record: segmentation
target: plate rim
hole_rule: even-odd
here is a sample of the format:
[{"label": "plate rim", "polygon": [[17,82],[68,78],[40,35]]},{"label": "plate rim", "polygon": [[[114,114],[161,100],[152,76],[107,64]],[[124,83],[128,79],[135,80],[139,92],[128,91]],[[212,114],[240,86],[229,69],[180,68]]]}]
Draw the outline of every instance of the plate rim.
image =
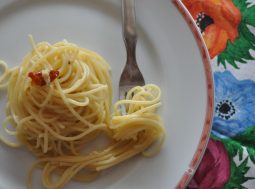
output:
[{"label": "plate rim", "polygon": [[206,150],[212,128],[212,124],[214,112],[214,82],[212,69],[210,64],[211,62],[208,50],[201,34],[193,18],[190,13],[181,0],[172,0],[172,2],[183,17],[187,24],[193,34],[195,40],[199,49],[203,64],[204,71],[206,80],[207,98],[206,113],[204,120],[204,124],[201,136],[200,135],[199,143],[194,154],[192,159],[190,162],[188,167],[176,186],[175,189],[183,189],[187,187],[190,181],[193,177],[203,157]]}]

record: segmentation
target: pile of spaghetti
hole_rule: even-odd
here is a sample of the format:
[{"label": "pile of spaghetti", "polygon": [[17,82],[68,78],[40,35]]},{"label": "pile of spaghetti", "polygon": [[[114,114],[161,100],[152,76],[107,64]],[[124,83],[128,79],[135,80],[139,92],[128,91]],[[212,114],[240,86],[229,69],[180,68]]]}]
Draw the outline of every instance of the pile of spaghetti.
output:
[{"label": "pile of spaghetti", "polygon": [[[110,69],[106,61],[96,53],[64,41],[52,45],[46,42],[35,44],[32,39],[33,50],[25,56],[20,66],[9,69],[3,61],[0,65],[4,68],[4,72],[0,78],[0,87],[6,87],[8,99],[6,107],[6,119],[3,123],[3,127],[8,134],[17,138],[17,143],[12,142],[0,136],[1,141],[12,147],[25,146],[37,157],[37,161],[32,165],[28,175],[28,188],[32,188],[32,177],[34,169],[42,168],[42,182],[45,188],[52,189],[61,188],[72,179],[80,181],[90,181],[96,178],[101,171],[120,163],[140,153],[146,156],[151,156],[158,152],[163,141],[165,132],[161,119],[155,112],[160,104],[160,90],[157,86],[152,84],[134,88],[129,91],[126,98],[115,103],[113,114],[111,113],[112,89],[111,78],[109,73]],[[97,149],[90,149],[91,142],[96,140],[103,135],[107,136],[109,140],[104,147]],[[125,114],[121,110],[121,106],[125,106]],[[57,179],[53,178],[57,174]]]}]

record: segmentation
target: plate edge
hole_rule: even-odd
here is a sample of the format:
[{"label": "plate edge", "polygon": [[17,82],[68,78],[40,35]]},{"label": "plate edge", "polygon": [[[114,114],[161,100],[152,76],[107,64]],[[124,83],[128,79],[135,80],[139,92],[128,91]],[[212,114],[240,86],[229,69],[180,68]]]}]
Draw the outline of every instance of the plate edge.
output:
[{"label": "plate edge", "polygon": [[175,188],[178,189],[185,189],[194,175],[194,174],[200,163],[203,157],[209,140],[212,127],[212,123],[214,111],[214,83],[212,71],[210,63],[210,57],[205,43],[199,29],[196,24],[191,15],[181,0],[172,0],[172,2],[176,7],[185,20],[189,27],[195,39],[201,54],[206,79],[207,97],[207,102],[206,113],[203,130],[197,147],[189,166],[183,175],[178,183]]}]

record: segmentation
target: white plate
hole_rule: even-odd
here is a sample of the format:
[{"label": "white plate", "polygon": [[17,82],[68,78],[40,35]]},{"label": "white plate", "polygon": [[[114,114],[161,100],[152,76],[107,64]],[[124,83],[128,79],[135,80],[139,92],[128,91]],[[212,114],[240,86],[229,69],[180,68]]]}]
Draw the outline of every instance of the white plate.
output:
[{"label": "white plate", "polygon": [[[111,189],[150,189],[181,188],[186,185],[203,154],[210,130],[213,103],[212,80],[208,58],[201,37],[186,11],[178,0],[175,2],[179,7],[194,31],[200,48],[198,46],[187,23],[174,4],[168,0],[137,0],[137,17],[139,36],[137,55],[138,62],[147,83],[154,83],[160,86],[163,94],[162,99],[163,105],[160,111],[163,117],[167,131],[167,138],[160,155],[148,159],[140,156],[105,171],[98,180],[90,183],[83,183],[71,182],[64,188]],[[112,68],[115,101],[117,98],[119,77],[125,62],[125,52],[121,30],[121,0],[5,0],[1,0],[0,7],[0,57],[11,66],[17,65],[21,62],[22,58],[31,48],[28,42],[28,34],[32,34],[36,41],[48,41],[53,43],[64,39],[95,51],[102,55],[108,61]],[[26,187],[26,174],[29,167],[34,160],[32,155],[23,149],[12,149],[0,144],[0,189],[21,189]],[[4,101],[1,96],[1,112],[0,119],[4,119]],[[36,189],[40,187],[40,182],[36,179]],[[202,49],[203,59],[201,57],[200,50]]]}]

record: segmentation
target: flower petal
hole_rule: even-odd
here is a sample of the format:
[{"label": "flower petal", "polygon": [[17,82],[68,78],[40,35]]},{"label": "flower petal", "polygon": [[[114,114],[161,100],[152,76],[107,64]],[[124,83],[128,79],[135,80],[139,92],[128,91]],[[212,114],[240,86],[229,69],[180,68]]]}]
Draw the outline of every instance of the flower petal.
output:
[{"label": "flower petal", "polygon": [[220,141],[216,141],[212,139],[210,139],[204,156],[202,161],[195,174],[195,175],[189,185],[188,188],[199,189],[217,189],[222,187],[228,180],[230,176],[230,163],[227,151],[226,151],[225,147]]},{"label": "flower petal", "polygon": [[216,110],[213,122],[213,134],[221,138],[225,135],[227,137],[232,137],[245,131],[249,127],[255,124],[255,82],[250,80],[244,80],[240,81],[235,78],[229,71],[222,72],[214,72],[215,84],[215,109],[219,103],[225,100],[229,100],[232,103],[235,110],[235,113],[227,120],[219,116],[218,110]]}]

